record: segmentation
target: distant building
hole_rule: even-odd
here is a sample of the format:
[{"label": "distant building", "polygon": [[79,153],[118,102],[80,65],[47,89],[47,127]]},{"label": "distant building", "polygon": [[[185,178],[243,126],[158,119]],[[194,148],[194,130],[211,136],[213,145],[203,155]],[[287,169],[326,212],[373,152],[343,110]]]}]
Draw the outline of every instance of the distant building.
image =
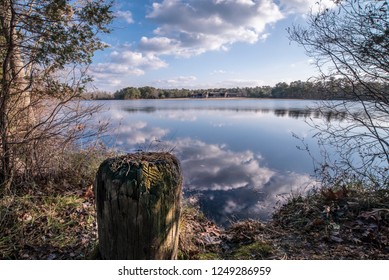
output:
[{"label": "distant building", "polygon": [[243,96],[239,93],[227,92],[216,92],[208,91],[210,92],[206,92],[198,93],[197,94],[190,96],[193,98],[234,98]]}]

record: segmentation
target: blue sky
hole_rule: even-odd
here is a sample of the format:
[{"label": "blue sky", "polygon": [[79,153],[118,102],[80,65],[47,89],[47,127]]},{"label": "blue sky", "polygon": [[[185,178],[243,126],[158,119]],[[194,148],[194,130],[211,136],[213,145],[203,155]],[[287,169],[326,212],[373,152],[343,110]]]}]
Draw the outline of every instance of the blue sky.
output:
[{"label": "blue sky", "polygon": [[305,80],[316,74],[310,58],[305,55],[303,48],[289,41],[286,29],[294,24],[305,24],[304,16],[312,6],[315,7],[316,0],[161,0],[157,1],[145,0],[126,1],[116,0],[114,6],[115,19],[111,26],[113,30],[111,34],[101,37],[110,47],[96,53],[89,72],[95,80],[94,85],[99,90],[112,91],[129,86],[153,86],[159,88],[204,88],[237,87],[272,85],[282,81]]}]

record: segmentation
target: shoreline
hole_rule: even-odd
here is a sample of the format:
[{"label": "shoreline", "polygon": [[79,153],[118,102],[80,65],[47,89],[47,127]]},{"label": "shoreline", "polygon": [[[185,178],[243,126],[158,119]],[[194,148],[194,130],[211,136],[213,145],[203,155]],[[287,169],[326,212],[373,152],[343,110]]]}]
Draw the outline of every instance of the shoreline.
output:
[{"label": "shoreline", "polygon": [[269,98],[271,97],[264,98],[260,98],[238,97],[224,98],[220,97],[216,98],[191,98],[185,97],[187,98],[170,98],[140,99],[142,98],[136,99],[113,99],[115,98],[109,99],[86,99],[82,101],[145,101],[149,100],[162,101],[166,100],[167,101],[172,101],[176,100],[180,101],[201,100],[207,101],[216,100],[269,100],[278,101],[276,100],[283,101],[319,101],[317,102],[324,101],[349,101],[351,100],[346,100],[334,99],[330,100],[324,99],[309,99],[287,98]]}]

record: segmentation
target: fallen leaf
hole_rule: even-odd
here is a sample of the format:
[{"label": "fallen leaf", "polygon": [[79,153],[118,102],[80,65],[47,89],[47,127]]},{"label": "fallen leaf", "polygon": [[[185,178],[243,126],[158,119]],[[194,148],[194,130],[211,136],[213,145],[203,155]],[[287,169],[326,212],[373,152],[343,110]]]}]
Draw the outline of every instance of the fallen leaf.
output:
[{"label": "fallen leaf", "polygon": [[343,242],[343,239],[337,236],[333,235],[331,235],[330,240],[335,242],[339,243]]}]

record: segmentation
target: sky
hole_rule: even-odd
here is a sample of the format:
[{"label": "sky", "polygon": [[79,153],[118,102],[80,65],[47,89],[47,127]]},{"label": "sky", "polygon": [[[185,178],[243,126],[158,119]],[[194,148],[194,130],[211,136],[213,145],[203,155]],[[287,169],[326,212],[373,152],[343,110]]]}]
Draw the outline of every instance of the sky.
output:
[{"label": "sky", "polygon": [[293,25],[305,24],[306,14],[311,8],[316,9],[316,0],[161,0],[157,1],[145,0],[126,1],[116,0],[113,8],[115,19],[111,25],[112,33],[100,37],[109,47],[104,50],[96,52],[88,73],[94,78],[93,86],[98,90],[113,92],[124,87],[133,87],[152,86],[158,88],[182,88],[195,89],[243,87],[251,87],[268,85],[272,86],[279,82],[289,82],[297,80],[306,80],[317,73],[310,57],[306,56],[304,49],[288,39],[287,28]]}]

